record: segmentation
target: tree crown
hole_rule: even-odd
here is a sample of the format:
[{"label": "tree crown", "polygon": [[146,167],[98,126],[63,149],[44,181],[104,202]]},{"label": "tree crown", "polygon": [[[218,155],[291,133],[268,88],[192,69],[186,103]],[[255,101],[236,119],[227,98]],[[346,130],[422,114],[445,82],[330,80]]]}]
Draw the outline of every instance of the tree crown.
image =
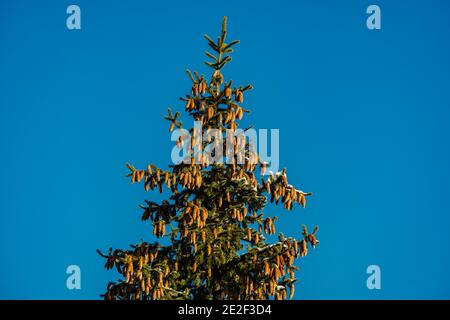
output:
[{"label": "tree crown", "polygon": [[[231,59],[230,55],[238,40],[227,42],[226,18],[224,18],[220,35],[215,41],[205,34],[206,41],[213,52],[204,52],[209,59],[206,63],[212,70],[211,78],[186,70],[192,83],[191,92],[179,99],[184,100],[186,113],[200,123],[200,128],[190,128],[187,135],[180,135],[176,143],[180,149],[187,145],[191,147],[184,161],[171,165],[166,171],[150,163],[145,169],[138,169],[127,163],[131,183],[142,183],[146,191],[168,189],[172,195],[160,203],[147,200],[140,206],[143,211],[142,220],[151,222],[155,238],[167,237],[170,241],[170,245],[163,245],[158,242],[142,242],[126,250],[110,248],[108,255],[98,251],[106,260],[105,269],[115,268],[124,278],[108,284],[105,299],[285,299],[289,288],[291,298],[294,294],[295,272],[298,268],[294,263],[295,258],[307,256],[309,246],[315,247],[318,243],[315,237],[317,226],[311,234],[303,225],[303,239],[299,240],[279,234],[277,242],[270,243],[265,236],[275,234],[277,217],[270,217],[263,212],[269,201],[291,210],[295,204],[305,206],[307,197],[312,195],[295,188],[288,183],[286,170],[266,175],[266,163],[260,159],[253,145],[238,135],[223,137],[225,130],[237,130],[239,121],[248,110],[243,107],[245,92],[252,89],[251,85],[233,86],[232,80],[226,82],[221,71]],[[228,163],[218,163],[214,161],[218,148],[229,142],[234,147]],[[182,129],[179,111],[174,114],[170,108],[165,119],[169,121],[169,130]],[[209,133],[214,129],[221,133],[212,137]],[[215,152],[204,153],[205,148]]]}]

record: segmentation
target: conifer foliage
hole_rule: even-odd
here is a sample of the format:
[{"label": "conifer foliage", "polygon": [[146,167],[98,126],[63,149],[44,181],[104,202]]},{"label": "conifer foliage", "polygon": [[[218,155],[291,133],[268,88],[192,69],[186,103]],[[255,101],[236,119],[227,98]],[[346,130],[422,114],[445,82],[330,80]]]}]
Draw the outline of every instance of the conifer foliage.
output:
[{"label": "conifer foliage", "polygon": [[[277,217],[266,215],[263,211],[270,201],[290,211],[294,205],[306,206],[306,198],[312,194],[296,189],[288,183],[285,169],[275,174],[265,174],[267,163],[260,160],[251,143],[233,136],[231,143],[236,151],[239,143],[245,144],[244,160],[241,153],[232,154],[230,163],[215,163],[202,152],[189,154],[190,160],[169,166],[166,171],[152,164],[143,169],[138,169],[127,163],[131,183],[141,183],[146,191],[157,190],[162,193],[166,189],[172,196],[160,203],[146,201],[142,206],[142,220],[152,225],[154,237],[168,239],[167,246],[157,242],[142,242],[126,250],[110,248],[108,253],[97,252],[106,259],[105,269],[115,268],[124,277],[108,284],[106,293],[102,295],[105,299],[246,299],[285,299],[294,295],[295,272],[299,268],[293,264],[296,258],[307,256],[309,246],[313,248],[319,243],[315,236],[317,227],[310,234],[303,225],[303,238],[299,240],[279,234],[277,242],[268,242],[268,235],[276,234]],[[230,54],[238,41],[226,42],[226,18],[223,18],[221,34],[215,41],[204,35],[213,53],[205,52],[210,60],[205,63],[212,69],[210,78],[186,71],[192,83],[192,91],[180,100],[184,101],[187,114],[203,125],[200,129],[190,128],[188,137],[180,136],[176,145],[181,148],[187,143],[192,146],[200,144],[201,150],[208,146],[225,143],[221,138],[198,140],[198,136],[207,136],[210,129],[218,129],[221,133],[227,130],[237,130],[239,121],[250,111],[243,108],[244,96],[252,85],[236,86],[223,78],[222,69],[231,59]],[[176,128],[183,128],[177,111],[174,115],[170,109],[166,117],[171,132]]]}]

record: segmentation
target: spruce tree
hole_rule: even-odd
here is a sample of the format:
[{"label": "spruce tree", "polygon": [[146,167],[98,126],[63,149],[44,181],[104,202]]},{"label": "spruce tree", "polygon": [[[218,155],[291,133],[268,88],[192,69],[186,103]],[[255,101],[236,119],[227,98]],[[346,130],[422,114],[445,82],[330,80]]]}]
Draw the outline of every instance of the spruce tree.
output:
[{"label": "spruce tree", "polygon": [[[146,169],[138,169],[127,163],[131,183],[142,183],[146,191],[157,189],[162,193],[166,188],[172,196],[160,203],[147,200],[141,207],[143,211],[142,220],[151,222],[154,237],[167,239],[168,246],[157,242],[142,242],[126,250],[110,248],[107,254],[98,251],[106,260],[105,269],[115,268],[124,278],[108,284],[106,293],[102,295],[105,299],[272,299],[283,299],[294,294],[295,272],[299,268],[294,264],[295,258],[307,256],[309,246],[314,248],[318,242],[315,237],[317,227],[310,234],[303,225],[303,238],[299,240],[279,234],[278,241],[268,242],[268,236],[276,233],[275,225],[278,217],[267,216],[263,211],[270,202],[283,205],[284,209],[291,210],[295,204],[305,207],[308,193],[296,189],[288,183],[285,169],[275,174],[265,174],[267,164],[258,158],[252,143],[235,136],[232,140],[233,151],[237,151],[240,143],[244,148],[244,153],[233,152],[229,163],[215,163],[202,152],[188,154],[189,161],[169,165],[167,171],[150,164]],[[184,101],[187,114],[202,124],[201,129],[195,127],[188,130],[189,136],[180,136],[176,145],[181,148],[187,145],[201,147],[200,150],[220,144],[225,145],[225,130],[238,130],[238,123],[249,110],[243,108],[244,95],[251,89],[251,85],[235,87],[231,81],[225,81],[221,71],[231,59],[229,55],[238,41],[226,42],[226,18],[223,18],[221,33],[216,42],[204,35],[213,53],[205,52],[211,60],[205,63],[212,69],[210,78],[186,71],[192,83],[192,91],[180,100]],[[183,128],[177,111],[174,115],[170,109],[166,117],[171,132],[176,128]],[[207,136],[211,129],[218,129],[221,137],[199,140],[200,136]]]}]

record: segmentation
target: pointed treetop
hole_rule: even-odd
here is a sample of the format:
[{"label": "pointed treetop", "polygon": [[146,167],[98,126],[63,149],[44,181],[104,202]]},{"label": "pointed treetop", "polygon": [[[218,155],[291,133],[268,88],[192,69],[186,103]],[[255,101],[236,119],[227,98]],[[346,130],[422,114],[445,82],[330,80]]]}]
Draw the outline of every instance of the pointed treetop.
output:
[{"label": "pointed treetop", "polygon": [[227,62],[231,61],[231,57],[227,54],[234,52],[232,46],[239,43],[239,40],[234,40],[227,44],[225,41],[227,32],[226,27],[227,19],[225,15],[222,21],[222,28],[221,35],[217,39],[217,43],[209,36],[205,34],[204,37],[207,41],[212,50],[216,51],[216,55],[213,54],[207,51],[204,52],[209,58],[213,60],[213,62],[208,61],[204,62],[210,67],[216,70],[221,70]]},{"label": "pointed treetop", "polygon": [[222,22],[222,33],[226,33],[226,30],[227,18],[228,17],[224,16]]}]

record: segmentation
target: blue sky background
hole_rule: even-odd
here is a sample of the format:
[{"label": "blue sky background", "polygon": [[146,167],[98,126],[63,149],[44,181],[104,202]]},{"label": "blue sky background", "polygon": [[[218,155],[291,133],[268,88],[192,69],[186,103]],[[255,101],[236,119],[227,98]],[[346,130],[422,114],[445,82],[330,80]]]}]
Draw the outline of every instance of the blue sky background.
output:
[{"label": "blue sky background", "polygon": [[[222,16],[229,16],[229,37],[242,40],[224,74],[236,83],[252,83],[256,89],[246,95],[247,106],[254,110],[245,123],[254,123],[256,128],[280,128],[281,165],[288,168],[290,182],[314,193],[307,209],[276,213],[281,219],[278,229],[286,235],[300,236],[302,223],[320,226],[318,248],[300,262],[301,269],[295,297],[299,299],[450,299],[450,211],[448,201],[450,189],[450,6],[448,1],[323,1],[158,1],[41,1],[1,1],[0,10],[0,299],[97,299],[116,274],[103,269],[103,261],[95,252],[95,248],[124,247],[151,236],[151,228],[140,220],[141,211],[137,206],[147,198],[158,200],[124,178],[128,161],[138,166],[154,163],[162,166],[169,164],[172,145],[164,117],[168,106],[183,110],[178,98],[190,90],[185,68],[206,72],[202,34],[218,35]],[[382,31],[369,31],[366,27],[366,7],[377,3],[382,9]],[[66,27],[66,9],[71,3],[81,6],[82,30],[70,32]],[[380,265],[382,272],[382,289],[371,291],[366,288],[366,267],[372,264]],[[66,267],[71,264],[80,265],[82,274],[82,289],[70,291],[66,288]]]}]

